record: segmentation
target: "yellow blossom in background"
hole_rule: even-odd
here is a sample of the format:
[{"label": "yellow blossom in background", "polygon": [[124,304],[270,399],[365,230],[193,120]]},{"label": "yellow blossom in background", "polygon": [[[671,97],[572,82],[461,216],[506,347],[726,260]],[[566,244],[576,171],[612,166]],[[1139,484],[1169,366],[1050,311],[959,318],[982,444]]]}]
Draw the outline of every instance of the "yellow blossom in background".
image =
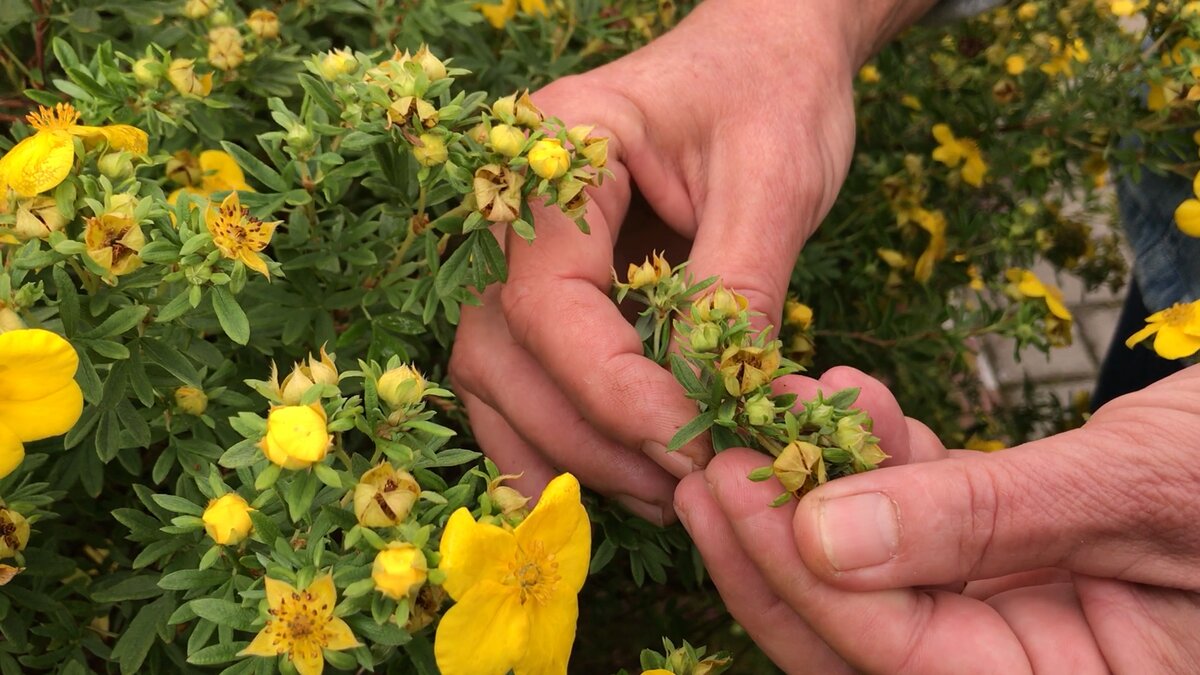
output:
[{"label": "yellow blossom in background", "polygon": [[1025,2],[1018,6],[1016,13],[1018,19],[1023,22],[1027,23],[1033,21],[1038,15],[1040,8],[1035,2]]},{"label": "yellow blossom in background", "polygon": [[280,23],[277,15],[272,11],[265,9],[255,9],[249,15],[246,20],[246,24],[254,35],[259,38],[265,40],[272,40],[278,38],[280,30]]},{"label": "yellow blossom in background", "polygon": [[912,215],[913,221],[930,235],[929,243],[918,259],[914,267],[914,278],[921,283],[928,281],[932,274],[935,264],[944,258],[947,252],[947,244],[945,236],[947,225],[947,219],[940,210],[930,211],[923,208],[916,208]]},{"label": "yellow blossom in background", "polygon": [[1094,186],[1098,188],[1104,187],[1107,183],[1110,168],[1108,163],[1102,154],[1094,153],[1082,162],[1081,168],[1085,175],[1089,176],[1092,180]]},{"label": "yellow blossom in background", "polygon": [[968,266],[967,273],[969,280],[968,286],[973,290],[981,291],[985,288],[985,284],[977,265],[972,264]]},{"label": "yellow blossom in background", "polygon": [[194,69],[195,59],[180,59],[172,60],[168,67],[167,78],[175,89],[181,94],[185,96],[201,98],[207,97],[211,92],[213,87],[213,73],[210,72],[198,77]]},{"label": "yellow blossom in background", "polygon": [[450,517],[441,539],[439,568],[445,575],[443,587],[457,603],[443,616],[435,637],[435,656],[442,675],[474,675],[512,671],[518,675],[565,675],[578,621],[578,593],[586,579],[590,555],[591,531],[587,513],[580,501],[580,485],[573,475],[563,474],[550,481],[533,511],[514,529],[476,521],[467,508],[460,508]]},{"label": "yellow blossom in background", "polygon": [[1126,346],[1131,348],[1152,335],[1156,336],[1153,345],[1154,351],[1160,356],[1167,359],[1179,359],[1194,355],[1200,348],[1200,301],[1186,303],[1178,303],[1164,310],[1155,313],[1146,318],[1147,326],[1135,333],[1126,340]]},{"label": "yellow blossom in background", "polygon": [[1041,71],[1050,76],[1065,75],[1069,77],[1074,75],[1074,63],[1087,63],[1090,59],[1090,53],[1082,40],[1078,38],[1065,41],[1057,37],[1051,36],[1048,41],[1048,47],[1051,54],[1051,59],[1041,66]]},{"label": "yellow blossom in background", "polygon": [[861,81],[867,84],[875,84],[881,81],[881,77],[880,72],[876,66],[872,64],[866,64],[858,71],[858,76]]},{"label": "yellow blossom in background", "polygon": [[924,109],[919,99],[914,96],[909,94],[901,95],[900,101],[901,105],[914,111],[920,111]]},{"label": "yellow blossom in background", "polygon": [[393,542],[385,549],[376,554],[372,567],[372,577],[376,590],[386,596],[395,600],[400,600],[419,589],[426,581],[428,568],[424,553],[411,543]]},{"label": "yellow blossom in background", "polygon": [[177,152],[167,164],[167,176],[182,186],[169,194],[166,201],[173,206],[182,192],[206,198],[217,192],[231,191],[254,192],[253,188],[247,183],[243,172],[232,155],[222,150],[205,150],[200,153],[198,158],[186,151]]},{"label": "yellow blossom in background", "polygon": [[545,0],[499,0],[495,2],[486,3],[475,6],[495,29],[502,29],[516,14],[519,6],[522,13],[531,15],[536,14],[546,16],[548,12],[546,7]]},{"label": "yellow blossom in background", "polygon": [[323,650],[337,651],[351,649],[361,646],[344,620],[333,616],[337,600],[332,574],[326,574],[314,580],[304,591],[299,591],[286,582],[266,577],[264,582],[270,617],[264,627],[238,655],[270,657],[283,654],[287,656],[300,675],[320,675],[324,667]]},{"label": "yellow blossom in background", "polygon": [[97,127],[77,124],[80,115],[69,103],[59,103],[51,109],[40,105],[37,112],[27,114],[26,119],[36,133],[19,142],[0,158],[0,195],[9,187],[19,196],[30,197],[55,188],[66,179],[74,165],[74,137],[80,137],[88,150],[106,141],[110,150],[130,152],[137,155],[144,155],[148,148],[148,137],[145,132],[130,125],[109,125]]},{"label": "yellow blossom in background", "polygon": [[784,318],[785,323],[791,326],[804,330],[810,327],[812,323],[814,314],[812,309],[807,305],[793,298],[789,298],[785,301]]},{"label": "yellow blossom in background", "polygon": [[1177,207],[1174,215],[1176,224],[1182,232],[1193,237],[1200,237],[1200,173],[1193,178],[1193,187],[1194,197],[1186,200]]},{"label": "yellow blossom in background", "polygon": [[641,675],[673,675],[675,674],[671,671],[663,669],[655,669],[643,671]]},{"label": "yellow blossom in background", "polygon": [[252,509],[243,497],[236,493],[231,492],[211,501],[201,515],[207,535],[218,545],[235,545],[242,542],[249,534],[253,527],[252,521],[249,514]]},{"label": "yellow blossom in background", "polygon": [[7,508],[0,508],[0,559],[13,557],[19,552],[25,549],[30,535],[30,527],[28,521],[22,514]]},{"label": "yellow blossom in background", "polygon": [[974,187],[981,187],[989,168],[983,158],[977,143],[972,139],[956,137],[948,125],[939,123],[933,126],[932,133],[939,145],[932,153],[933,159],[951,168],[962,166],[960,173],[963,180]]},{"label": "yellow blossom in background", "polygon": [[224,71],[233,70],[244,62],[243,39],[238,29],[231,26],[222,26],[211,29],[208,34],[209,45],[207,55],[209,63],[214,67]]},{"label": "yellow blossom in background", "polygon": [[1047,308],[1046,325],[1047,336],[1053,345],[1068,345],[1071,341],[1071,328],[1074,317],[1064,303],[1063,293],[1057,286],[1043,282],[1029,269],[1012,268],[1006,271],[1006,278],[1010,281],[1012,293],[1019,298],[1044,300]]},{"label": "yellow blossom in background", "polygon": [[327,429],[327,419],[324,410],[317,405],[307,406],[296,405],[274,407],[268,415],[266,434],[259,445],[272,463],[289,470],[304,469],[324,459],[332,443],[332,438]]},{"label": "yellow blossom in background", "polygon": [[1165,109],[1179,99],[1182,93],[1181,85],[1175,80],[1166,78],[1161,80],[1152,81],[1148,83],[1147,107],[1150,111],[1155,112]]},{"label": "yellow blossom in background", "polygon": [[1143,10],[1148,6],[1150,0],[1112,0],[1109,6],[1109,10],[1114,16],[1123,17],[1127,17]]},{"label": "yellow blossom in background", "polygon": [[250,215],[248,208],[241,206],[237,191],[232,191],[222,202],[216,214],[206,218],[208,230],[216,246],[225,257],[240,261],[251,269],[269,278],[269,273],[266,263],[259,254],[269,243],[273,233],[280,221],[262,221]]},{"label": "yellow blossom in background", "polygon": [[106,272],[105,280],[110,283],[115,283],[115,278],[129,273],[137,269],[143,264],[138,253],[145,244],[145,238],[140,226],[130,218],[120,213],[106,213],[99,217],[88,218],[85,225],[84,236],[86,251],[89,257]]},{"label": "yellow blossom in background", "polygon": [[70,343],[55,333],[40,329],[16,329],[0,333],[0,477],[8,476],[25,457],[23,444],[63,434],[73,427],[82,413],[83,393],[74,378],[78,365],[78,356]]},{"label": "yellow blossom in background", "polygon": [[203,18],[209,15],[213,9],[221,4],[221,0],[187,0],[184,6],[183,12],[186,17],[193,20]]},{"label": "yellow blossom in background", "polygon": [[1021,74],[1027,69],[1027,59],[1023,56],[1018,54],[1014,54],[1007,57],[1004,63],[1006,72],[1011,75],[1016,76]]},{"label": "yellow blossom in background", "polygon": [[977,435],[973,435],[967,439],[964,445],[965,449],[986,452],[995,452],[1006,448],[1007,446],[1003,441],[992,439],[987,439]]}]

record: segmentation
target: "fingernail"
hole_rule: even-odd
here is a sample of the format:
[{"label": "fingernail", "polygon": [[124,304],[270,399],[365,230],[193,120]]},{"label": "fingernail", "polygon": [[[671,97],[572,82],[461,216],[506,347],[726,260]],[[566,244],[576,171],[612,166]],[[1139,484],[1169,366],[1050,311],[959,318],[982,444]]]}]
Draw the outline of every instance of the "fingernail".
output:
[{"label": "fingernail", "polygon": [[631,496],[622,494],[617,494],[612,498],[627,510],[636,515],[656,525],[661,527],[665,525],[666,520],[663,507],[660,505],[653,504]]},{"label": "fingernail", "polygon": [[669,452],[664,444],[653,441],[645,441],[641,448],[642,453],[653,459],[677,477],[680,478],[696,470],[696,466],[690,458],[677,451]]},{"label": "fingernail", "polygon": [[819,508],[818,521],[819,532],[824,552],[832,567],[840,571],[849,571],[882,564],[893,558],[896,554],[900,537],[900,528],[898,510],[895,502],[881,492],[871,492],[821,501]]}]

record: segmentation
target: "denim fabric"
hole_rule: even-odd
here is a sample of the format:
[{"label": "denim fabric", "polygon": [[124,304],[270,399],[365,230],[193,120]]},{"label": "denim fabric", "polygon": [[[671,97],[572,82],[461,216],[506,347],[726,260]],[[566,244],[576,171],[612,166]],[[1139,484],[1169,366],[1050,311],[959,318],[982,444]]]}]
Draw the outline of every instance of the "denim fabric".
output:
[{"label": "denim fabric", "polygon": [[1200,239],[1185,235],[1174,223],[1174,211],[1181,202],[1193,196],[1191,180],[1172,174],[1160,176],[1143,170],[1140,183],[1127,177],[1120,180],[1117,185],[1122,223],[1135,256],[1134,272],[1146,306],[1151,312],[1158,311],[1178,302],[1188,302],[1200,299]]}]

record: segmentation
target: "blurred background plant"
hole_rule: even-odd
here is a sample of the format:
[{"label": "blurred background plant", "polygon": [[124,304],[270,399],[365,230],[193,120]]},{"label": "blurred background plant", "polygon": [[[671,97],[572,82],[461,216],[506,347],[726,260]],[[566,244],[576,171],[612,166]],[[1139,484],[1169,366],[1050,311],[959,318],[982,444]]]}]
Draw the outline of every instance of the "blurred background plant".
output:
[{"label": "blurred background plant", "polygon": [[[265,624],[263,575],[306,589],[318,570],[333,568],[339,614],[366,648],[325,652],[326,666],[348,670],[386,662],[387,673],[432,673],[431,628],[445,599],[437,585],[437,537],[451,510],[464,505],[489,518],[512,504],[495,469],[480,462],[465,416],[442,381],[460,305],[506,274],[503,256],[485,225],[500,221],[532,237],[527,202],[547,198],[571,214],[603,172],[584,139],[543,121],[519,93],[623,55],[671,29],[690,4],[668,0],[506,0],[481,10],[473,0],[145,0],[0,0],[0,120],[11,126],[0,153],[28,137],[64,170],[60,182],[26,188],[15,160],[0,164],[0,180],[14,189],[0,203],[0,330],[41,326],[67,337],[78,352],[84,416],[67,436],[28,444],[25,463],[0,482],[0,497],[33,528],[8,561],[21,571],[0,577],[0,672],[269,672],[276,660],[235,656]],[[1082,422],[1076,406],[1033,391],[1019,406],[996,409],[980,388],[977,355],[985,337],[1050,351],[1071,341],[1073,319],[1056,287],[1073,276],[1087,288],[1122,288],[1127,272],[1115,221],[1114,172],[1195,175],[1200,22],[1197,2],[1019,2],[965,24],[914,28],[858,73],[858,153],[841,198],[797,263],[782,332],[782,356],[816,369],[851,364],[890,382],[909,414],[928,422],[949,445],[991,448]],[[588,495],[595,542],[571,672],[606,673],[637,666],[637,654],[667,636],[734,655],[736,672],[772,672],[725,614],[681,528],[658,529]],[[31,127],[25,113],[65,101],[80,119]],[[125,124],[147,132],[145,148],[116,131],[85,130]],[[397,543],[413,544],[422,554],[385,555]],[[284,428],[311,431],[318,442],[285,436]]]}]

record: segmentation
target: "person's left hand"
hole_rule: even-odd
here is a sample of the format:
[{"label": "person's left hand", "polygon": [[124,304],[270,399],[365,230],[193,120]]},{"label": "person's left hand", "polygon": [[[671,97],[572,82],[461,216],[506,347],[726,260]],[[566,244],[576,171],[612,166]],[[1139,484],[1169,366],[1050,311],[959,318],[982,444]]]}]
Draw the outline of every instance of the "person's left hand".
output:
[{"label": "person's left hand", "polygon": [[788,672],[987,673],[1195,672],[1200,655],[1200,585],[1195,572],[1200,561],[1200,471],[1195,460],[1194,440],[1200,432],[1200,367],[1194,367],[1142,391],[1117,399],[1097,412],[1084,428],[993,454],[953,451],[947,456],[927,430],[909,423],[908,448],[898,447],[893,425],[895,401],[865,379],[863,408],[875,417],[882,448],[902,464],[832,481],[792,504],[772,510],[767,504],[782,490],[775,481],[753,484],[745,476],[770,460],[744,448],[722,452],[706,469],[683,480],[676,492],[676,509],[700,549],[712,577],[731,611],[765,652]]}]

